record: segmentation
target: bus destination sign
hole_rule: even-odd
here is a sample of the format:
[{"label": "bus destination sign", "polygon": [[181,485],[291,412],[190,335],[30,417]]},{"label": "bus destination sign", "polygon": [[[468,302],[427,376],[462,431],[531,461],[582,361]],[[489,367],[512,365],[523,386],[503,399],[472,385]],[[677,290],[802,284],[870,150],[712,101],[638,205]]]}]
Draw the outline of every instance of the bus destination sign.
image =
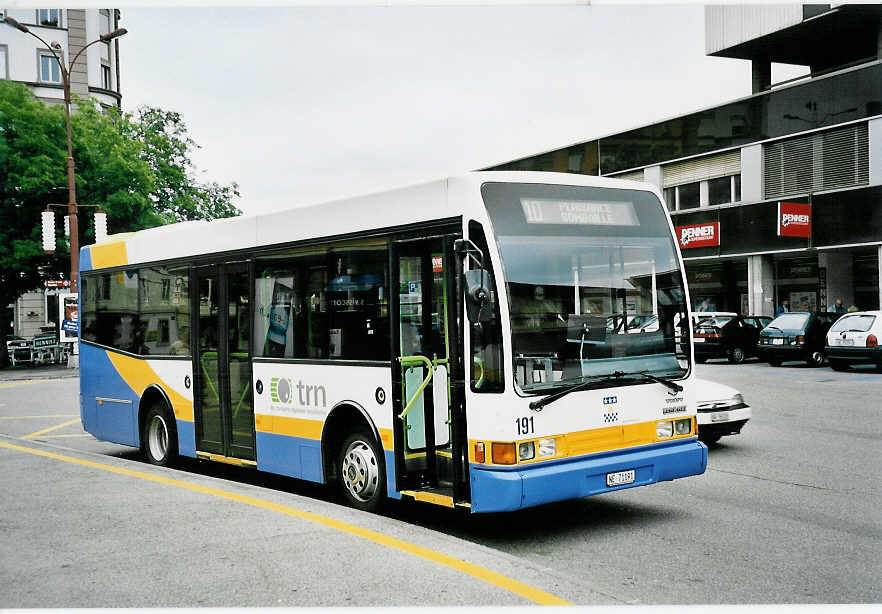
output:
[{"label": "bus destination sign", "polygon": [[521,203],[527,224],[589,225],[638,226],[639,222],[633,204],[629,202],[609,202],[545,199],[521,198]]}]

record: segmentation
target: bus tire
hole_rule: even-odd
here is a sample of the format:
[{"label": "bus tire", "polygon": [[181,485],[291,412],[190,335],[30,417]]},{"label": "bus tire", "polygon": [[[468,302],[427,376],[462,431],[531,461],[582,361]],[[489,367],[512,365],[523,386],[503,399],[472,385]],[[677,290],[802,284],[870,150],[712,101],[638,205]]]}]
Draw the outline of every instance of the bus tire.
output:
[{"label": "bus tire", "polygon": [[159,402],[154,404],[147,410],[142,429],[142,444],[146,458],[152,464],[160,466],[169,466],[177,456],[178,446],[176,424],[164,402]]},{"label": "bus tire", "polygon": [[382,453],[374,438],[368,433],[361,431],[355,431],[343,441],[338,458],[337,471],[342,495],[347,504],[360,510],[374,512],[380,508],[385,499],[385,471]]}]

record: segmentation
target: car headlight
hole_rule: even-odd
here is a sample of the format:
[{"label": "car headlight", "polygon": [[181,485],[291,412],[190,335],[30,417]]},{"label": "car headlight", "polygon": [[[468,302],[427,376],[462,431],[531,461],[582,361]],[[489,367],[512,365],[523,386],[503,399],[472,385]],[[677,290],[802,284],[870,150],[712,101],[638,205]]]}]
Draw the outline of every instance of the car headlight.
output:
[{"label": "car headlight", "polygon": [[535,447],[534,442],[530,441],[528,442],[523,442],[518,445],[518,452],[520,461],[532,460],[535,456]]},{"label": "car headlight", "polygon": [[691,433],[692,429],[692,419],[679,419],[674,422],[674,429],[677,435],[683,435]]},{"label": "car headlight", "polygon": [[539,450],[538,453],[539,457],[548,457],[556,455],[556,441],[553,437],[548,439],[540,439],[538,442],[538,446]]},{"label": "car headlight", "polygon": [[674,422],[670,421],[657,422],[657,438],[661,439],[665,438],[669,438],[673,436],[673,423]]}]

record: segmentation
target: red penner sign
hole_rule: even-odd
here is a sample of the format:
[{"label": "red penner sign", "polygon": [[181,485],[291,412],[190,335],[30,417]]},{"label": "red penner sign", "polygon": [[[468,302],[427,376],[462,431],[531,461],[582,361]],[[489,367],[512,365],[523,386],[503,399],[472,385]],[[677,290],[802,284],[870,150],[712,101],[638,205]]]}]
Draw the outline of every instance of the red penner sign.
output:
[{"label": "red penner sign", "polygon": [[684,226],[678,226],[675,228],[679,245],[681,249],[717,246],[720,246],[720,226],[719,222],[711,222],[709,223],[688,225]]},{"label": "red penner sign", "polygon": [[811,219],[811,204],[788,202],[778,202],[778,235],[789,237],[801,237],[810,238],[812,234]]}]

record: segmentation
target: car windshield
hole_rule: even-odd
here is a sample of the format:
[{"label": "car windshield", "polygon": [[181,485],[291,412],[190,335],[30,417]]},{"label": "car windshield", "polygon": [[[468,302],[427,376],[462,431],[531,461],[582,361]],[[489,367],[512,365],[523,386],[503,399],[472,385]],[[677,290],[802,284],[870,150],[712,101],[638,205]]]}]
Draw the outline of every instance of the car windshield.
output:
[{"label": "car windshield", "polygon": [[510,312],[515,378],[522,391],[540,390],[577,382],[588,376],[641,371],[676,376],[686,372],[686,353],[677,354],[675,326],[687,312],[683,282],[669,223],[657,196],[646,191],[591,187],[487,183],[482,191],[500,250]]},{"label": "car windshield", "polygon": [[781,330],[800,330],[804,328],[810,314],[806,313],[785,313],[780,315],[771,322],[767,327],[777,328]]},{"label": "car windshield", "polygon": [[836,321],[830,329],[830,332],[839,332],[846,331],[865,332],[870,330],[875,320],[875,315],[863,314],[861,315],[847,315]]}]

